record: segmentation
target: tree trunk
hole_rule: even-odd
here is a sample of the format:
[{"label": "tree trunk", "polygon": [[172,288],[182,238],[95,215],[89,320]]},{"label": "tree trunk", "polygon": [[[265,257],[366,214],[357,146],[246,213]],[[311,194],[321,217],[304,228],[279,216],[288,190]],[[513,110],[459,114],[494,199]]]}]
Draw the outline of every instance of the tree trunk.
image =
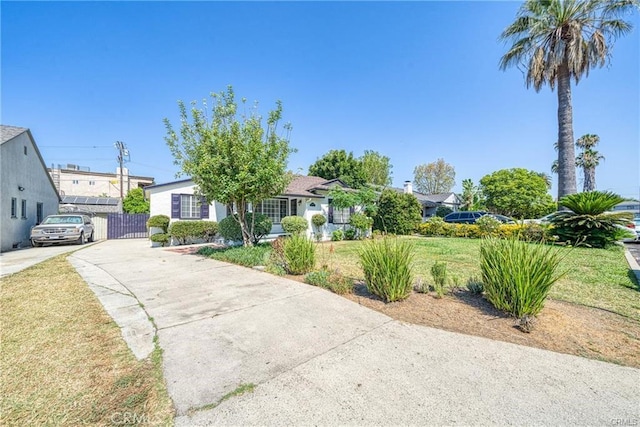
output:
[{"label": "tree trunk", "polygon": [[251,247],[253,244],[250,231],[247,227],[246,220],[246,215],[247,207],[245,202],[237,202],[237,209],[238,213],[237,217],[241,229],[243,241],[243,246],[247,247]]},{"label": "tree trunk", "polygon": [[595,167],[589,167],[584,169],[584,182],[583,191],[587,192],[590,191],[594,191],[596,187],[595,186]]},{"label": "tree trunk", "polygon": [[570,75],[568,66],[566,61],[559,67],[557,80],[558,112],[558,200],[564,196],[577,193],[574,138],[573,131]]}]

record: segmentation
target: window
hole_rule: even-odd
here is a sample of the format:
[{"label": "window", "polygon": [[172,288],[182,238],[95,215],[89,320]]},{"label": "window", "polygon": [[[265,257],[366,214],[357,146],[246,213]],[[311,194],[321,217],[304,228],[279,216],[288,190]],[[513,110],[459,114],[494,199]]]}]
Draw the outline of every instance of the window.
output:
[{"label": "window", "polygon": [[79,181],[74,179],[73,181],[72,179],[72,184],[79,184]]},{"label": "window", "polygon": [[27,219],[27,201],[24,199],[22,199],[21,202],[21,218],[23,219]]},{"label": "window", "polygon": [[333,200],[329,198],[329,223],[336,224],[349,224],[351,214],[354,212],[354,208],[352,206],[351,208],[339,209],[333,207]]},{"label": "window", "polygon": [[189,219],[198,218],[198,220],[201,216],[200,204],[196,196],[192,195],[184,195],[184,194],[180,196],[180,218]]},{"label": "window", "polygon": [[27,146],[24,146],[23,149],[24,155],[27,155]]},{"label": "window", "polygon": [[11,201],[11,218],[17,218],[17,200],[16,198],[12,198]]},{"label": "window", "polygon": [[36,223],[39,224],[42,222],[43,218],[43,204],[42,202],[38,202],[37,204],[36,215]]},{"label": "window", "polygon": [[287,216],[287,199],[267,199],[258,204],[255,209],[256,213],[260,213],[268,216],[271,220],[273,224],[280,224],[283,217]]},{"label": "window", "polygon": [[89,181],[89,185],[95,185],[95,181]]}]

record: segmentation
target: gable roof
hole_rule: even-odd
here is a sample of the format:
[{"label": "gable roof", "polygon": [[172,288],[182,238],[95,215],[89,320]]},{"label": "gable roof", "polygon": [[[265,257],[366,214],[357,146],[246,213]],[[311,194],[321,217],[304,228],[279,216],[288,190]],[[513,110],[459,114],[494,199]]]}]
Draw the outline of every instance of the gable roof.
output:
[{"label": "gable roof", "polygon": [[28,129],[20,127],[4,125],[0,125],[0,144],[3,144],[8,141],[18,136],[23,133],[28,131]]},{"label": "gable roof", "polygon": [[47,171],[47,167],[35,141],[29,129],[20,127],[5,125],[0,125],[0,145],[1,145],[17,137],[26,132],[28,137],[35,152],[42,166],[43,170],[47,177],[59,201],[61,200],[60,195],[55,185],[51,176]]},{"label": "gable roof", "polygon": [[457,203],[457,198],[456,194],[452,192],[447,192],[449,193],[443,193],[433,194],[427,195],[428,199],[429,200],[438,203],[444,202],[444,201],[453,195],[454,199]]}]

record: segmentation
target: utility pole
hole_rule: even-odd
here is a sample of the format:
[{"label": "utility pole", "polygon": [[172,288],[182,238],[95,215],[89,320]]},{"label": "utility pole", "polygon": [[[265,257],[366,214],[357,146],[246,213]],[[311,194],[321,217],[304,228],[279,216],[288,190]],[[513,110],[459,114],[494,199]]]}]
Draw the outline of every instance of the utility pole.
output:
[{"label": "utility pole", "polygon": [[124,143],[120,141],[116,141],[114,145],[118,151],[118,155],[117,159],[119,163],[119,171],[120,179],[119,177],[120,185],[120,198],[122,199],[124,198],[123,177],[123,166],[125,158],[129,159],[129,152],[126,147]]}]

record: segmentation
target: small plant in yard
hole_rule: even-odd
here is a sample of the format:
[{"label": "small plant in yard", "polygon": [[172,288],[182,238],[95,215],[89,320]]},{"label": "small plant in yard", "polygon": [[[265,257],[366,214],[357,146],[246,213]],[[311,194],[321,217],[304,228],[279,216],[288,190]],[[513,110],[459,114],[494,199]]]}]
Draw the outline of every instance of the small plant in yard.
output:
[{"label": "small plant in yard", "polygon": [[314,214],[311,220],[313,225],[315,229],[314,235],[317,241],[323,240],[322,239],[323,233],[322,228],[327,221],[326,217],[324,215],[320,214]]},{"label": "small plant in yard", "polygon": [[447,267],[446,263],[442,262],[435,262],[431,268],[431,272],[434,283],[434,289],[437,298],[442,298],[445,292],[446,285],[447,281]]},{"label": "small plant in yard", "polygon": [[157,243],[161,243],[163,247],[167,245],[170,240],[170,235],[166,233],[157,233],[150,236],[150,240],[153,242]]},{"label": "small plant in yard", "polygon": [[410,295],[413,282],[413,274],[411,262],[414,249],[413,244],[405,240],[385,238],[377,240],[372,240],[364,243],[359,250],[359,257],[364,273],[367,289],[387,302],[402,300]]},{"label": "small plant in yard", "polygon": [[305,276],[305,283],[324,288],[341,295],[353,292],[353,281],[349,278],[344,276],[338,272],[332,272],[323,269],[323,270],[314,271],[309,273]]},{"label": "small plant in yard", "polygon": [[425,282],[422,278],[418,278],[417,282],[415,284],[413,290],[419,293],[427,293],[430,291],[430,287],[427,282]]},{"label": "small plant in yard", "polygon": [[471,276],[467,281],[466,285],[468,290],[472,293],[477,295],[482,294],[484,290],[484,286],[481,280],[475,276]]},{"label": "small plant in yard", "polygon": [[488,236],[493,235],[497,233],[501,225],[500,221],[493,217],[489,215],[484,215],[477,220],[475,224],[478,226],[481,236]]},{"label": "small plant in yard", "polygon": [[350,228],[345,230],[344,235],[345,240],[355,240],[357,237],[357,232],[354,228]]},{"label": "small plant in yard", "polygon": [[168,230],[168,228],[170,223],[170,219],[168,216],[164,215],[154,215],[149,218],[147,222],[147,227],[149,228],[154,227],[161,228],[165,234]]},{"label": "small plant in yard", "polygon": [[260,244],[252,247],[241,247],[219,248],[204,247],[199,249],[197,254],[209,257],[213,259],[249,267],[259,266],[265,264],[265,259],[271,250],[270,246],[267,244]]},{"label": "small plant in yard", "polygon": [[344,233],[342,230],[338,229],[338,230],[333,231],[331,238],[332,241],[340,241],[344,239]]},{"label": "small plant in yard", "polygon": [[356,232],[354,238],[359,239],[365,238],[366,234],[371,228],[373,224],[373,219],[369,217],[363,213],[353,213],[350,218],[350,224]]},{"label": "small plant in yard", "polygon": [[526,315],[533,316],[537,315],[544,306],[544,302],[552,285],[566,273],[559,271],[559,265],[564,257],[558,248],[535,243],[528,243],[513,239],[484,238],[481,244],[480,253],[480,265],[486,298],[497,308],[511,314],[517,318],[521,318]]},{"label": "small plant in yard", "polygon": [[313,242],[305,236],[301,235],[294,235],[283,240],[283,251],[284,267],[287,272],[294,275],[299,275],[307,273],[315,266],[315,246]]}]

